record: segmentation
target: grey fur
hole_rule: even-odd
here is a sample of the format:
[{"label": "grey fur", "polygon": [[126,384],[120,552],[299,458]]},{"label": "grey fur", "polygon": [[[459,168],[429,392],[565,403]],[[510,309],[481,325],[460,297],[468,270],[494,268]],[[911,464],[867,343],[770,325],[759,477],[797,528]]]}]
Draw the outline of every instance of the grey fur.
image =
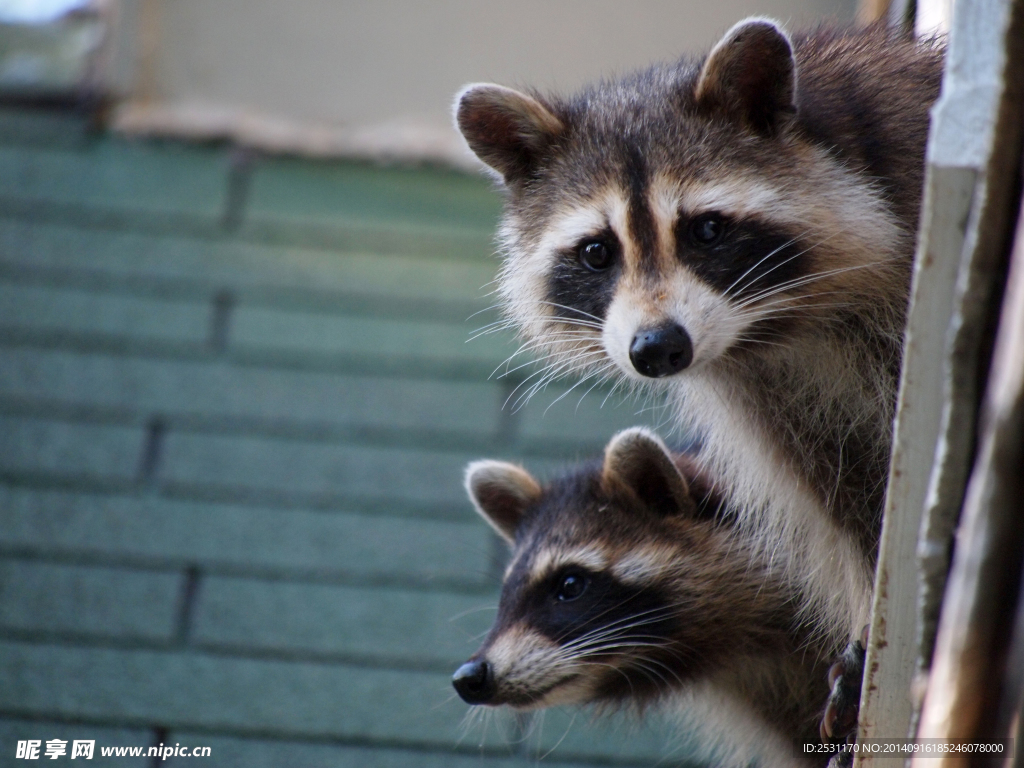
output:
[{"label": "grey fur", "polygon": [[[597,84],[569,97],[531,94],[510,110],[508,92],[477,85],[466,90],[457,107],[456,118],[472,148],[502,174],[507,192],[501,235],[506,258],[499,287],[511,322],[546,351],[553,370],[618,377],[640,387],[621,349],[609,349],[609,308],[627,291],[637,314],[658,316],[663,298],[686,275],[736,315],[784,302],[789,313],[768,309],[720,353],[667,379],[645,382],[673,394],[681,423],[697,428],[708,449],[702,460],[722,481],[722,489],[740,518],[805,591],[805,610],[815,615],[823,631],[840,636],[863,625],[880,526],[915,232],[920,202],[929,107],[938,92],[943,50],[935,41],[913,42],[881,27],[855,31],[819,30],[790,38],[770,21],[752,20],[735,26],[705,60],[689,58]],[[734,281],[729,264],[709,262],[708,252],[687,247],[683,224],[701,211],[680,211],[671,251],[657,225],[650,189],[659,176],[683,189],[732,179],[743,200],[758,200],[757,179],[772,191],[771,204],[726,220],[751,254],[759,242],[778,244],[778,264]],[[556,238],[562,215],[590,204],[609,191],[627,208],[621,225],[607,224],[552,253],[542,252]],[[615,249],[616,265],[601,283],[581,266],[575,250],[595,238]],[[737,289],[759,281],[753,289],[779,288],[748,301]],[[494,159],[515,135],[524,137],[504,163]],[[729,413],[716,412],[715,399],[728,403]]]},{"label": "grey fur", "polygon": [[[505,526],[514,517],[512,563],[505,577],[496,623],[471,661],[489,663],[495,692],[487,704],[531,708],[567,703],[642,709],[653,703],[677,703],[706,746],[716,748],[720,765],[748,765],[753,757],[768,765],[795,764],[796,741],[817,742],[818,723],[828,692],[826,669],[837,649],[823,646],[801,621],[797,597],[733,526],[717,513],[720,500],[688,457],[671,455],[657,436],[639,428],[617,434],[609,444],[603,463],[593,463],[545,485],[538,495],[522,495],[522,469],[509,465],[492,462],[472,464],[467,487],[480,514]],[[571,603],[560,602],[556,593],[566,573],[589,580],[588,591]],[[510,516],[507,499],[521,499],[515,514]],[[665,489],[661,496],[652,496],[651,488]],[[492,492],[503,484],[509,492]]]}]

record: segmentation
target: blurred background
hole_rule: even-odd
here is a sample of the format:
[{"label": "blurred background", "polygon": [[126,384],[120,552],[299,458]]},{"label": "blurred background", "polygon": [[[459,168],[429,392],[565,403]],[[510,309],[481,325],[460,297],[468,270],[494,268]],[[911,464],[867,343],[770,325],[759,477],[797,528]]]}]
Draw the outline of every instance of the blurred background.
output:
[{"label": "blurred background", "polygon": [[[448,682],[492,620],[504,548],[472,512],[461,488],[462,467],[480,456],[519,460],[541,477],[600,449],[615,430],[637,423],[659,424],[659,411],[620,399],[601,382],[558,382],[523,403],[534,372],[507,333],[471,336],[492,321],[493,236],[501,195],[477,168],[449,123],[451,96],[468,81],[561,88],[710,47],[724,30],[748,14],[770,15],[795,28],[825,20],[849,22],[856,10],[848,0],[633,0],[524,0],[514,3],[291,0],[132,0],[83,3],[0,0],[0,765],[15,765],[18,740],[95,739],[100,746],[210,745],[215,766],[635,766],[692,764],[693,746],[673,723],[555,711],[540,717],[470,717]],[[119,757],[116,765],[157,765],[161,759]]]}]

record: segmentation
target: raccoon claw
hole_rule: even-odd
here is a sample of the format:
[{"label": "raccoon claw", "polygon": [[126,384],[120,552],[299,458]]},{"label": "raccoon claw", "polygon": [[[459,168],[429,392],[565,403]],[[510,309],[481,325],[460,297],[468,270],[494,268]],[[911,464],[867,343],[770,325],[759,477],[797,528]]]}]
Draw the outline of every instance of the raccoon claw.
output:
[{"label": "raccoon claw", "polygon": [[856,737],[856,730],[864,665],[867,629],[866,627],[861,639],[851,642],[840,657],[831,667],[828,674],[830,693],[826,708],[821,720],[819,731],[822,741],[829,742],[839,741],[848,742]]}]

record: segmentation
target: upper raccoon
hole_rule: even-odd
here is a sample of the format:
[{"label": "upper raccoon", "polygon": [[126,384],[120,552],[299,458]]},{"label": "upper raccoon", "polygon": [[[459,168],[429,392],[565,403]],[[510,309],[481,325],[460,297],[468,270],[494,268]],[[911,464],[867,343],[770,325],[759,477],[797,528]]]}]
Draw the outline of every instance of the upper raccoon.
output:
[{"label": "upper raccoon", "polygon": [[881,28],[845,33],[823,30],[790,39],[774,22],[752,18],[733,27],[703,61],[684,60],[592,86],[567,99],[482,84],[468,86],[457,99],[456,122],[474,152],[503,178],[508,193],[500,236],[505,258],[498,287],[508,316],[547,356],[554,366],[661,388],[702,443],[701,460],[721,482],[733,510],[793,576],[823,631],[850,636],[866,621],[886,476],[930,104],[938,93],[942,52],[938,45],[899,38]]},{"label": "upper raccoon", "polygon": [[467,469],[467,489],[477,509],[512,546],[512,559],[505,576],[496,622],[478,652],[456,672],[453,682],[460,695],[471,704],[507,705],[525,709],[564,704],[632,704],[641,707],[657,699],[681,699],[681,713],[703,729],[701,743],[717,745],[720,763],[747,766],[754,757],[769,765],[793,764],[796,739],[816,742],[819,717],[828,693],[825,662],[836,650],[822,647],[800,619],[797,600],[787,584],[749,546],[740,528],[717,516],[719,500],[685,457],[673,457],[655,435],[636,427],[619,434],[607,446],[603,463],[594,463],[542,487],[520,467],[495,461],[476,462]]}]

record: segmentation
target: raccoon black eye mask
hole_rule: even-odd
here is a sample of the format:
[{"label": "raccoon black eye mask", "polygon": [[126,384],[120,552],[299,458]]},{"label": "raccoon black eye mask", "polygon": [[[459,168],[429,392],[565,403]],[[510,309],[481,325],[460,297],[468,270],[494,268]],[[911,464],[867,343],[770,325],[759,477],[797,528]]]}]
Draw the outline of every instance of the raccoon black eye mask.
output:
[{"label": "raccoon black eye mask", "polygon": [[470,85],[457,97],[456,121],[472,151],[502,180],[506,205],[498,234],[504,257],[498,288],[507,318],[543,357],[550,378],[570,370],[584,377],[610,377],[666,395],[679,425],[701,438],[700,463],[716,478],[737,522],[801,589],[802,611],[837,642],[859,635],[867,617],[887,471],[930,105],[938,92],[943,50],[876,29],[846,31],[824,28],[791,37],[772,21],[752,18],[731,28],[706,56],[660,65],[563,96],[521,92],[491,84]]}]

